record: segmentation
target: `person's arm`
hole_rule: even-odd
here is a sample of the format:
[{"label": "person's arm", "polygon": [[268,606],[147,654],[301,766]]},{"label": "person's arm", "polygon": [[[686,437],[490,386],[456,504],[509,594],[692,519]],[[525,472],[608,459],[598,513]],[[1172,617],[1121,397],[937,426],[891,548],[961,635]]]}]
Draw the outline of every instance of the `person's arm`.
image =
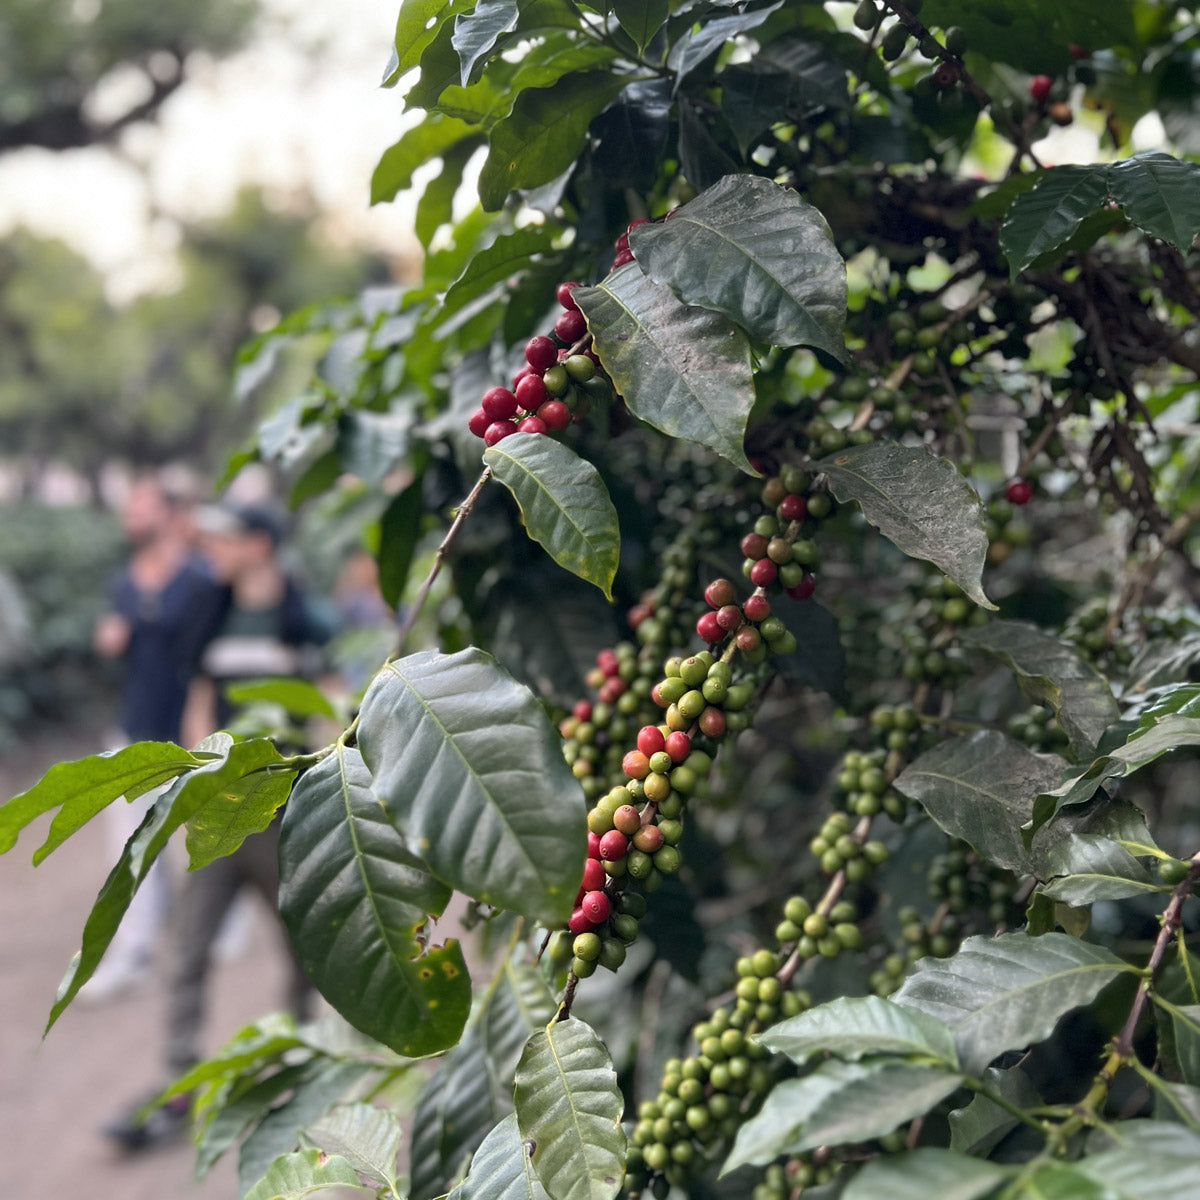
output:
[{"label": "person's arm", "polygon": [[95,652],[104,658],[117,658],[123,656],[128,648],[132,632],[131,624],[125,616],[116,612],[109,612],[102,615],[97,621],[93,630],[92,642]]},{"label": "person's arm", "polygon": [[180,725],[182,745],[187,748],[193,747],[217,728],[217,696],[215,683],[209,676],[197,675],[190,680]]}]

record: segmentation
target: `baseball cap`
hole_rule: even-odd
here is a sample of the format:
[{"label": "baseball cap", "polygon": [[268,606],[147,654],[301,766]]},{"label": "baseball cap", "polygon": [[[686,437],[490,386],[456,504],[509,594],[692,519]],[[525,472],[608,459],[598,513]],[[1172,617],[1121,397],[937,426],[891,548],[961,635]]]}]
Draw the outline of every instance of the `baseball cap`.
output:
[{"label": "baseball cap", "polygon": [[276,546],[282,542],[286,531],[286,521],[283,513],[276,506],[266,503],[241,503],[225,501],[216,504],[203,506],[196,511],[194,518],[195,526],[200,532],[221,535],[234,535],[265,532]]}]

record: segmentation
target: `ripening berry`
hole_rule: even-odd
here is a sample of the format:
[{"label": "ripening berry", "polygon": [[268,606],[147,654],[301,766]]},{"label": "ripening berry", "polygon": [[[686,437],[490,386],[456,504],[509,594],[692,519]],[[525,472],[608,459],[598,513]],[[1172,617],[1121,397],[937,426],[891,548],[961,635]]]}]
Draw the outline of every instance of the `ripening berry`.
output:
[{"label": "ripening berry", "polygon": [[606,880],[606,874],[601,864],[597,859],[589,858],[585,862],[581,883],[581,888],[585,891],[592,891],[603,887]]},{"label": "ripening berry", "polygon": [[648,758],[653,754],[666,749],[666,738],[657,725],[646,725],[640,729],[637,738],[637,749]]},{"label": "ripening berry", "polygon": [[613,826],[620,832],[628,836],[633,836],[641,827],[641,819],[637,809],[631,804],[620,805],[613,813],[612,818]]},{"label": "ripening berry", "polygon": [[599,842],[599,856],[602,861],[613,862],[624,858],[628,848],[628,840],[625,835],[614,829],[603,835]]},{"label": "ripening berry", "polygon": [[698,721],[700,730],[707,736],[717,738],[722,737],[726,729],[726,719],[722,710],[714,706],[708,706],[701,714]]},{"label": "ripening berry", "polygon": [[580,907],[583,913],[593,924],[598,925],[607,920],[611,912],[611,905],[608,897],[602,890],[595,890],[587,893],[582,900]]},{"label": "ripening berry", "polygon": [[633,843],[636,849],[645,853],[652,854],[658,851],[664,843],[663,832],[655,825],[649,824],[638,829],[633,836]]},{"label": "ripening berry", "polygon": [[705,600],[712,609],[716,610],[736,602],[737,593],[735,585],[729,580],[725,578],[719,578],[710,582],[704,593]]},{"label": "ripening berry", "polygon": [[557,302],[565,309],[572,311],[579,311],[578,306],[571,293],[582,284],[572,281],[566,281],[559,285],[556,292]]},{"label": "ripening berry", "polygon": [[734,630],[742,623],[742,610],[735,604],[728,604],[719,609],[715,614],[717,623],[721,629],[727,632]]},{"label": "ripening berry", "polygon": [[755,622],[761,621],[769,615],[771,610],[770,602],[766,596],[756,593],[747,599],[743,607],[743,611],[747,620]]},{"label": "ripening berry", "polygon": [[710,611],[705,613],[697,620],[696,627],[698,636],[707,643],[712,644],[721,640],[725,632],[719,620],[716,612]]},{"label": "ripening berry", "polygon": [[665,749],[673,762],[678,764],[686,760],[691,752],[691,741],[686,732],[677,731],[668,734],[665,740]]},{"label": "ripening berry", "polygon": [[532,414],[547,398],[547,391],[542,377],[534,373],[528,373],[515,386],[514,394],[520,408]]},{"label": "ripening berry", "polygon": [[622,760],[622,769],[626,776],[632,779],[644,779],[650,770],[648,756],[640,750],[633,750],[626,753]]},{"label": "ripening berry", "polygon": [[501,387],[494,387],[485,392],[481,401],[481,409],[494,421],[500,421],[510,418],[516,413],[519,406],[516,395],[508,389]]},{"label": "ripening berry", "polygon": [[541,335],[537,335],[530,339],[525,350],[525,357],[530,366],[536,371],[545,371],[556,365],[558,358],[558,347],[552,339]]},{"label": "ripening berry", "polygon": [[516,424],[510,420],[498,420],[488,426],[484,434],[485,444],[489,447],[493,446],[506,437],[517,432],[518,428]]},{"label": "ripening berry", "polygon": [[1040,74],[1032,77],[1028,86],[1029,95],[1036,103],[1044,103],[1049,96],[1054,84],[1053,77],[1046,75]]},{"label": "ripening berry", "polygon": [[1017,478],[1010,481],[1006,486],[1005,495],[1008,501],[1015,505],[1026,505],[1033,497],[1033,488],[1027,480]]},{"label": "ripening berry", "polygon": [[768,543],[768,538],[757,533],[751,533],[744,536],[740,543],[740,550],[745,557],[751,559],[760,559],[765,556]]},{"label": "ripening berry", "polygon": [[468,423],[468,427],[471,433],[480,438],[484,437],[487,428],[491,423],[492,419],[483,408],[479,408],[470,417]]}]

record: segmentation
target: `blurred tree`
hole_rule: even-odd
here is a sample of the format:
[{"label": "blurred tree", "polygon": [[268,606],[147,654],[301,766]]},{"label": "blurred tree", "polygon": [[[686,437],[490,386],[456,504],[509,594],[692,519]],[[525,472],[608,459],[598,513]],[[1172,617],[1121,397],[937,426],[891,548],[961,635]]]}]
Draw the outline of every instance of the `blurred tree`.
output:
[{"label": "blurred tree", "polygon": [[107,299],[102,278],[84,258],[64,244],[19,232],[0,242],[0,445],[28,479],[49,460],[65,462],[92,478],[112,458],[143,466],[182,456],[197,466],[211,465],[234,445],[245,425],[244,415],[231,430],[229,372],[237,347],[276,316],[320,296],[351,293],[384,274],[382,264],[313,237],[311,204],[296,205],[285,214],[272,209],[259,191],[245,189],[227,216],[183,229],[178,286],[170,292],[146,294],[122,309]]},{"label": "blurred tree", "polygon": [[[258,9],[257,0],[5,0],[0,12],[0,153],[28,146],[59,150],[112,143],[124,128],[150,118],[185,79],[190,57],[198,53],[226,55],[245,42]],[[108,105],[95,103],[105,86],[121,83],[119,94],[110,88]],[[117,93],[126,99],[120,104],[111,103]]]}]

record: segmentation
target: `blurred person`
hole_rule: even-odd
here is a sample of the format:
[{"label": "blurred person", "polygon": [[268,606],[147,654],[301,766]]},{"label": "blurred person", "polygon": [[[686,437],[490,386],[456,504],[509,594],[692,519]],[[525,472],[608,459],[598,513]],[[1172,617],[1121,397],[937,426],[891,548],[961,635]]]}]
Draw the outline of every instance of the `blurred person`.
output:
[{"label": "blurred person", "polygon": [[[197,670],[190,683],[182,723],[184,744],[193,745],[215,730],[227,726],[234,712],[225,690],[236,682],[267,676],[313,676],[320,658],[319,647],[330,631],[314,617],[305,593],[282,567],[277,554],[284,535],[284,517],[268,503],[222,504],[198,509],[195,516],[201,546],[218,585],[211,607],[195,624]],[[236,851],[184,876],[174,905],[170,930],[165,1065],[169,1079],[183,1074],[198,1061],[213,943],[232,904],[247,887],[261,894],[277,917],[279,815],[266,830],[248,837]],[[185,1128],[191,1099],[183,1095],[143,1115],[142,1103],[103,1131],[125,1149],[134,1152],[169,1138]],[[279,922],[290,971],[287,1006],[301,1020],[308,1015],[312,989]]]},{"label": "blurred person", "polygon": [[[183,476],[165,470],[135,479],[122,508],[122,525],[131,556],[110,582],[110,608],[93,627],[93,647],[100,656],[120,660],[123,668],[117,728],[107,738],[110,750],[138,741],[178,741],[189,678],[193,627],[197,615],[210,610],[217,590],[205,564],[193,547],[191,521],[192,499]],[[114,997],[147,978],[157,936],[169,904],[170,885],[167,862],[156,862],[136,894],[100,966],[79,993],[82,1001],[98,1003]],[[103,814],[112,857],[116,859],[162,789],[155,789],[129,802],[110,805]]]}]

